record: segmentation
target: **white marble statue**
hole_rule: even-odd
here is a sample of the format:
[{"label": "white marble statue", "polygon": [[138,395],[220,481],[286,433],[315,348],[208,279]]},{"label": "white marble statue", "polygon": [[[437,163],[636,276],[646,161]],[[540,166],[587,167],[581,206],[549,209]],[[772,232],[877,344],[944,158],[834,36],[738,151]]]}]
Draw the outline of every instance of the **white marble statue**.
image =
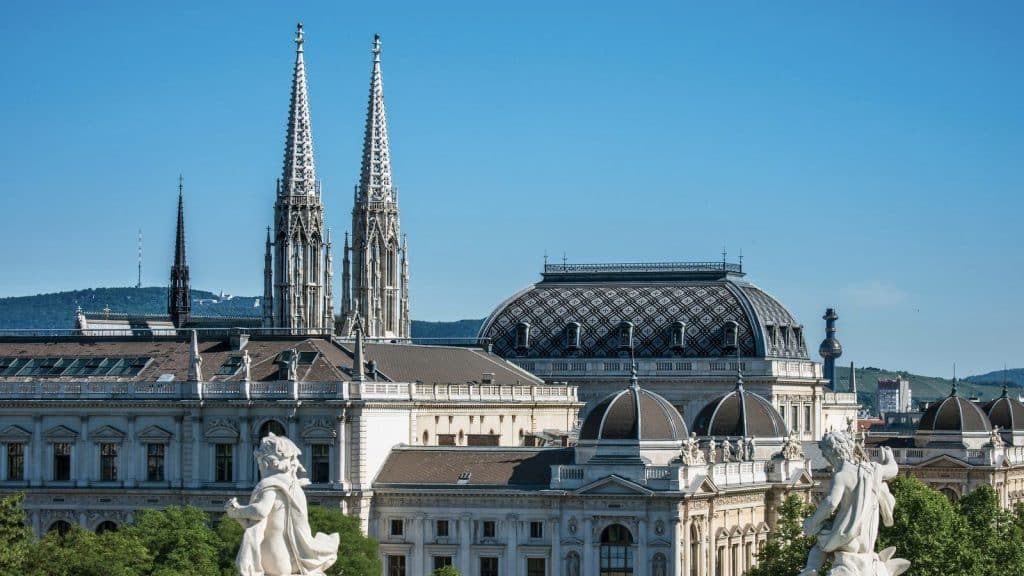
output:
[{"label": "white marble statue", "polygon": [[704,454],[701,450],[695,433],[691,433],[685,442],[682,451],[682,460],[685,465],[702,465],[706,464]]},{"label": "white marble statue", "polygon": [[734,461],[734,452],[733,447],[728,438],[723,439],[721,447],[722,449],[722,462],[726,463]]},{"label": "white marble statue", "polygon": [[714,465],[717,461],[717,449],[715,441],[712,437],[708,442],[707,449],[707,462]]},{"label": "white marble statue", "polygon": [[741,462],[747,460],[747,454],[746,439],[741,436],[736,441],[736,460]]},{"label": "white marble statue", "polygon": [[882,447],[882,463],[871,462],[859,456],[855,442],[848,432],[834,431],[826,434],[819,443],[822,454],[833,469],[833,476],[825,496],[814,513],[803,522],[806,534],[816,537],[816,543],[810,553],[805,567],[799,576],[817,576],[825,561],[831,558],[833,564],[828,576],[898,576],[909,568],[910,561],[893,557],[896,548],[891,547],[879,553],[874,552],[880,518],[885,525],[892,526],[895,500],[884,481],[896,476],[899,470],[889,447]]},{"label": "white marble statue", "polygon": [[298,472],[303,469],[299,461],[300,451],[288,438],[271,433],[262,439],[254,454],[262,479],[253,489],[249,505],[242,507],[234,497],[225,504],[226,513],[237,520],[245,530],[235,564],[241,576],[269,576],[322,575],[337,559],[339,535],[318,533],[314,537],[308,524],[306,499],[302,487],[311,481],[298,477]]}]

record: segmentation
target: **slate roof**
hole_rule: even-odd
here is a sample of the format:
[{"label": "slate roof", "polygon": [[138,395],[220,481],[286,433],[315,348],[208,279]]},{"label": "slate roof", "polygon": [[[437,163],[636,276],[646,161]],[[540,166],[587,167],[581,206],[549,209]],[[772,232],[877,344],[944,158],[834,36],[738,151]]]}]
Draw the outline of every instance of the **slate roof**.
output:
[{"label": "slate roof", "polygon": [[685,424],[678,412],[668,401],[659,395],[639,387],[631,387],[603,398],[586,417],[581,425],[580,440],[657,440],[678,441],[685,440],[687,436]]},{"label": "slate roof", "polygon": [[[491,383],[497,385],[542,385],[543,380],[498,356],[476,348],[380,343],[364,344],[364,359],[366,363],[375,362],[378,380],[401,382],[419,382],[427,384],[482,384],[485,373],[493,375]],[[336,349],[344,360],[341,364],[347,369],[351,367],[354,345],[350,342],[341,342]]]},{"label": "slate roof", "polygon": [[[574,448],[566,448],[419,447],[400,446],[393,448],[373,483],[375,489],[406,486],[411,487],[448,489],[500,488],[524,490],[546,488],[550,485],[552,465],[572,464],[574,459]],[[460,484],[460,476],[465,477],[465,481]]]}]

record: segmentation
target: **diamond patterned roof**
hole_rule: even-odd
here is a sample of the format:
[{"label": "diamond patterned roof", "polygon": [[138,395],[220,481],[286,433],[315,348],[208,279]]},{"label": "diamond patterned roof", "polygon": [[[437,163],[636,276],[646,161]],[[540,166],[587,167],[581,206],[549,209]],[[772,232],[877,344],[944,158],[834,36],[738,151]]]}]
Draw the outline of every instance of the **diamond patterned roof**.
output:
[{"label": "diamond patterned roof", "polygon": [[[745,357],[781,357],[807,359],[808,355],[800,330],[789,338],[769,337],[770,326],[801,327],[791,314],[775,299],[755,286],[732,278],[716,280],[683,279],[666,282],[603,281],[566,283],[540,282],[518,293],[499,306],[482,325],[480,336],[491,340],[494,352],[503,357],[616,357],[623,354],[619,339],[619,326],[625,322],[633,323],[633,353],[638,357],[718,357],[735,355],[735,351],[725,346],[724,332],[727,322],[736,322],[740,354]],[[672,327],[675,322],[685,322],[685,342],[681,351],[673,350],[671,339]],[[569,350],[566,344],[566,329],[573,322],[581,324],[579,349]],[[530,346],[525,349],[516,349],[517,326],[524,322],[530,324]]]}]

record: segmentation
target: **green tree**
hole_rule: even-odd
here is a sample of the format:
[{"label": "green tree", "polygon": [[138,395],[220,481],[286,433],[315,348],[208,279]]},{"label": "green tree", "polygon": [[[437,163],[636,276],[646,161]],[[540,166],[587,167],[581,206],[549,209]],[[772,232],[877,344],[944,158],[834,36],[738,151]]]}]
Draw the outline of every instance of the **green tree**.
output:
[{"label": "green tree", "polygon": [[958,509],[967,527],[963,537],[969,544],[968,549],[973,555],[973,564],[970,568],[970,573],[985,576],[1024,576],[1024,535],[1013,514],[1003,509],[1000,504],[998,495],[990,485],[984,485],[975,489],[959,501]]},{"label": "green tree", "polygon": [[965,522],[947,498],[915,478],[901,476],[888,481],[890,489],[896,500],[893,527],[880,527],[877,549],[881,550],[890,546],[896,546],[896,557],[904,558],[911,561],[911,567],[906,576],[976,576],[969,570],[976,562],[977,552],[971,550],[968,542],[964,542]]},{"label": "green tree", "polygon": [[431,576],[463,576],[454,566],[448,565],[434,570],[431,572]]},{"label": "green tree", "polygon": [[802,520],[813,511],[813,507],[803,501],[800,495],[791,492],[779,506],[779,516],[776,526],[758,557],[758,565],[747,572],[747,576],[794,576],[803,569],[809,552],[814,543],[814,538],[803,534]]},{"label": "green tree", "polygon": [[23,572],[23,567],[32,547],[33,539],[32,533],[26,524],[26,516],[21,506],[24,499],[24,493],[15,493],[0,500],[0,576],[20,576]]},{"label": "green tree", "polygon": [[378,556],[378,542],[362,533],[359,519],[342,513],[340,509],[315,506],[308,508],[311,532],[338,533],[340,537],[338,560],[327,572],[327,576],[375,575],[382,573],[382,566]]},{"label": "green tree", "polygon": [[219,566],[222,576],[237,576],[237,570],[235,566],[235,561],[237,553],[241,543],[244,530],[236,519],[223,515],[216,526],[216,532],[220,543]]},{"label": "green tree", "polygon": [[150,510],[140,510],[135,522],[123,530],[139,539],[153,556],[154,566],[151,576],[220,576],[219,561],[223,546],[217,534],[209,525],[208,515],[200,509],[190,506],[173,506],[164,511]]},{"label": "green tree", "polygon": [[30,568],[22,573],[31,576],[146,576],[150,574],[153,566],[151,554],[136,536],[126,531],[109,531],[99,535],[78,526],[74,526],[64,537],[53,530],[35,544],[31,555]]}]

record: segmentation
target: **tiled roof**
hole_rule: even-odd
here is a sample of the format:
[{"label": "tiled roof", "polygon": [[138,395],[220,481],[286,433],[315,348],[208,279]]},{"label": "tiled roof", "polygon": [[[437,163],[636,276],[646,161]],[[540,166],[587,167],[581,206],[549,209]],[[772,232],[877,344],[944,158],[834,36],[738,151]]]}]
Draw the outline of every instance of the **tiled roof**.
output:
[{"label": "tiled roof", "polygon": [[[550,484],[552,465],[573,464],[574,450],[570,448],[497,448],[463,447],[448,448],[434,447],[398,447],[393,449],[374,481],[374,488],[393,486],[412,486],[462,489],[492,487],[501,487],[513,489],[530,489],[547,488]],[[466,479],[460,484],[460,477]]]},{"label": "tiled roof", "polygon": [[[456,347],[401,344],[373,343],[364,345],[364,358],[367,364],[374,361],[380,378],[397,382],[420,382],[426,384],[483,384],[485,373],[493,375],[491,383],[497,385],[543,385],[543,380],[493,354],[489,354],[481,349]],[[341,343],[343,352],[337,363],[351,368],[353,343]]]}]

